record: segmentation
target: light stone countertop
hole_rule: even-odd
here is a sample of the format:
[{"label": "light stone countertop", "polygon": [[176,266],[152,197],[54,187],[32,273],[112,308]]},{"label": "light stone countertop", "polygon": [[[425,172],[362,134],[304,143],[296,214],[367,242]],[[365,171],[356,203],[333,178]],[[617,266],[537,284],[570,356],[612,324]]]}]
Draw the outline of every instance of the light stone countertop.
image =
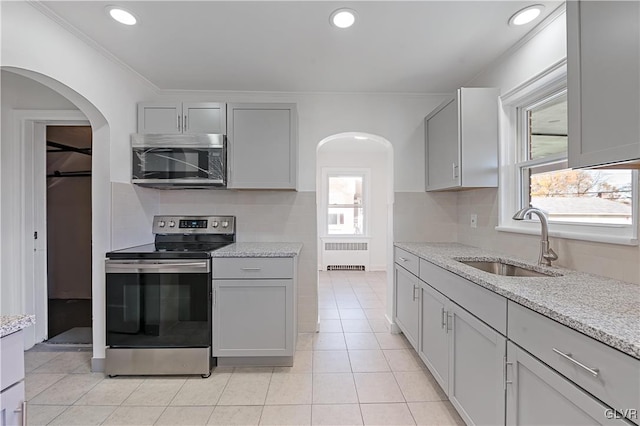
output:
[{"label": "light stone countertop", "polygon": [[[640,360],[640,286],[630,283],[557,267],[544,267],[536,265],[536,260],[526,260],[456,243],[405,243],[395,242],[396,246],[464,278],[582,333]],[[461,263],[454,259],[460,259],[478,261],[505,260],[512,264],[563,276],[545,277],[513,277],[491,274]]]},{"label": "light stone countertop", "polygon": [[289,242],[237,242],[216,250],[212,252],[212,257],[216,258],[227,257],[293,257],[299,254],[303,246],[303,243]]},{"label": "light stone countertop", "polygon": [[0,318],[0,338],[21,330],[35,323],[35,315],[2,315]]}]

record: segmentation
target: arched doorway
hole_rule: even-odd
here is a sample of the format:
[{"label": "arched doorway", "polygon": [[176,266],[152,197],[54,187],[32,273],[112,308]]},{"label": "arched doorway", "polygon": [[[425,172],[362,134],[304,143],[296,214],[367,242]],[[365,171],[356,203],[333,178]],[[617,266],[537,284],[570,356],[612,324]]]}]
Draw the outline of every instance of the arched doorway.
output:
[{"label": "arched doorway", "polygon": [[[3,297],[8,294],[12,310],[20,313],[35,314],[37,319],[46,317],[46,302],[47,294],[46,277],[36,272],[47,268],[39,267],[35,263],[46,261],[46,257],[34,258],[34,232],[47,232],[37,228],[41,222],[36,213],[44,210],[44,200],[33,196],[36,192],[33,176],[34,157],[26,152],[29,148],[24,141],[33,140],[33,134],[48,123],[77,125],[75,124],[90,124],[93,144],[91,163],[92,172],[91,191],[91,292],[94,296],[91,309],[93,321],[104,316],[104,301],[102,295],[104,288],[103,254],[110,249],[110,212],[111,206],[109,168],[110,148],[109,127],[103,114],[88,100],[73,89],[46,75],[25,69],[13,67],[2,67],[2,71],[13,73],[39,83],[66,99],[77,110],[65,111],[47,110],[46,103],[39,109],[13,111],[13,118],[9,119],[13,132],[3,133],[3,162],[17,161],[19,173],[3,175],[3,230],[13,227],[17,230],[6,239],[3,231],[2,263],[10,257],[20,266],[8,271],[2,271],[3,285]],[[44,339],[47,331],[42,320],[39,327],[36,319],[37,326],[26,330],[25,343],[27,348]],[[93,342],[104,341],[104,333],[99,326],[93,328]],[[8,204],[11,208],[5,209]]]},{"label": "arched doorway", "polygon": [[[394,201],[393,180],[393,148],[390,142],[383,137],[363,132],[347,132],[329,136],[318,143],[316,154],[316,187],[318,238],[318,268],[321,272],[320,286],[327,270],[338,271],[362,270],[378,273],[386,283],[379,298],[385,306],[379,308],[372,295],[371,308],[384,309],[387,323],[391,323],[391,305],[385,301],[391,301],[392,289],[391,269],[393,254],[393,205]],[[364,307],[367,303],[353,299],[352,305]],[[320,305],[320,320],[324,312]],[[319,289],[319,298],[323,290]]]}]

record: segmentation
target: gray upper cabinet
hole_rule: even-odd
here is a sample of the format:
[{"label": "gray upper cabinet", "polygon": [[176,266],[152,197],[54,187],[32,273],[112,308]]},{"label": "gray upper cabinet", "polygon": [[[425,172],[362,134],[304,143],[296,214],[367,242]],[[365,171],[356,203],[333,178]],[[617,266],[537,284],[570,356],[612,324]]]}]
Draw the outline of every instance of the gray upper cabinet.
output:
[{"label": "gray upper cabinet", "polygon": [[296,189],[297,171],[297,113],[295,104],[287,104],[269,103],[267,104],[228,104],[228,163],[229,167],[228,188],[243,189]]},{"label": "gray upper cabinet", "polygon": [[640,164],[640,3],[636,1],[568,1],[567,5],[568,133],[569,146],[568,159],[570,167],[588,167],[635,160],[635,168]]},{"label": "gray upper cabinet", "polygon": [[138,103],[138,133],[183,134],[226,134],[226,104],[209,102],[161,103]]},{"label": "gray upper cabinet", "polygon": [[498,183],[498,88],[462,88],[457,90],[455,98],[443,103],[425,118],[426,164],[426,191],[433,191],[483,187],[496,187]]}]

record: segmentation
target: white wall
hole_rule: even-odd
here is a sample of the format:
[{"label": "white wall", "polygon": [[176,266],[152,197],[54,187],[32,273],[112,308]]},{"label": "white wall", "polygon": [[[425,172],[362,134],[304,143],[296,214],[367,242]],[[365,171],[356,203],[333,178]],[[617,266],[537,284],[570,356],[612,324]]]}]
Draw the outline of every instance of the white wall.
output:
[{"label": "white wall", "polygon": [[[533,260],[537,258],[539,247],[539,237],[505,232],[499,232],[494,229],[498,223],[498,192],[495,188],[461,192],[458,196],[458,238],[460,242],[501,252],[518,255]],[[499,87],[502,94],[507,93],[566,57],[566,28],[565,15],[562,14],[528,42],[470,82],[469,86],[488,86]],[[635,283],[640,285],[640,248],[636,246],[628,246],[589,242],[557,238],[551,238],[551,245],[559,255],[558,261],[554,263],[560,266]],[[469,227],[470,213],[478,214],[478,227],[474,229]]]},{"label": "white wall", "polygon": [[0,257],[2,266],[0,272],[0,311],[3,315],[24,313],[24,307],[22,301],[22,288],[18,284],[21,271],[21,250],[16,243],[20,241],[22,237],[19,222],[23,215],[19,208],[22,195],[15,190],[14,179],[21,175],[20,152],[15,145],[10,142],[14,140],[14,117],[13,110],[75,110],[76,106],[54,91],[30,79],[8,72],[0,72],[1,116],[0,173],[1,192],[0,215]]},{"label": "white wall", "polygon": [[[380,149],[377,142],[367,141],[358,141],[362,146],[359,151],[343,151],[339,149],[333,149],[336,144],[340,144],[340,140],[330,142],[322,147],[318,152],[317,159],[317,171],[318,192],[322,187],[322,168],[365,168],[371,171],[371,178],[369,194],[370,198],[370,209],[367,213],[368,231],[371,238],[369,245],[370,261],[368,270],[377,271],[384,271],[387,267],[387,207],[389,191],[389,171],[387,165],[387,152]],[[318,223],[325,212],[318,203]],[[372,148],[367,148],[372,144],[376,145]]]},{"label": "white wall", "polygon": [[[136,113],[136,101],[150,96],[155,91],[128,70],[116,64],[25,2],[2,2],[0,66],[4,69],[9,69],[28,76],[60,93],[85,114],[90,121],[93,130],[92,229],[92,274],[94,359],[104,358],[105,347],[104,318],[104,253],[111,249],[111,180],[128,181],[128,176],[117,168],[111,169],[110,164],[128,163],[130,155],[126,147],[129,140],[129,134],[135,131]],[[6,283],[3,278],[2,288],[19,289],[30,283],[24,282],[22,277],[13,277]],[[18,144],[16,134],[5,138],[3,134],[2,144]],[[12,235],[5,243],[10,247],[19,246],[20,242]],[[24,311],[27,301],[23,300],[16,309],[12,304],[12,309]],[[19,186],[15,176],[11,176],[6,184]],[[14,219],[7,226],[19,226]],[[3,192],[2,196],[3,204],[7,201]],[[3,243],[6,237],[3,233]]]}]

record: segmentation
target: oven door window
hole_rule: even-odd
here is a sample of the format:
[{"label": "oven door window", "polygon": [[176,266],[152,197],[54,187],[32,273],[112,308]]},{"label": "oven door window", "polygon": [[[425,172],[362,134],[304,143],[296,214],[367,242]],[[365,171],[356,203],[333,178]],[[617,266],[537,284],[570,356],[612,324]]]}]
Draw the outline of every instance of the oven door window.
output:
[{"label": "oven door window", "polygon": [[224,153],[222,148],[133,148],[133,179],[220,179],[224,170]]},{"label": "oven door window", "polygon": [[106,312],[107,331],[106,344],[112,347],[146,347],[150,348],[183,347],[209,347],[211,342],[210,277],[209,273],[148,273],[107,273],[106,294],[107,307]]}]

